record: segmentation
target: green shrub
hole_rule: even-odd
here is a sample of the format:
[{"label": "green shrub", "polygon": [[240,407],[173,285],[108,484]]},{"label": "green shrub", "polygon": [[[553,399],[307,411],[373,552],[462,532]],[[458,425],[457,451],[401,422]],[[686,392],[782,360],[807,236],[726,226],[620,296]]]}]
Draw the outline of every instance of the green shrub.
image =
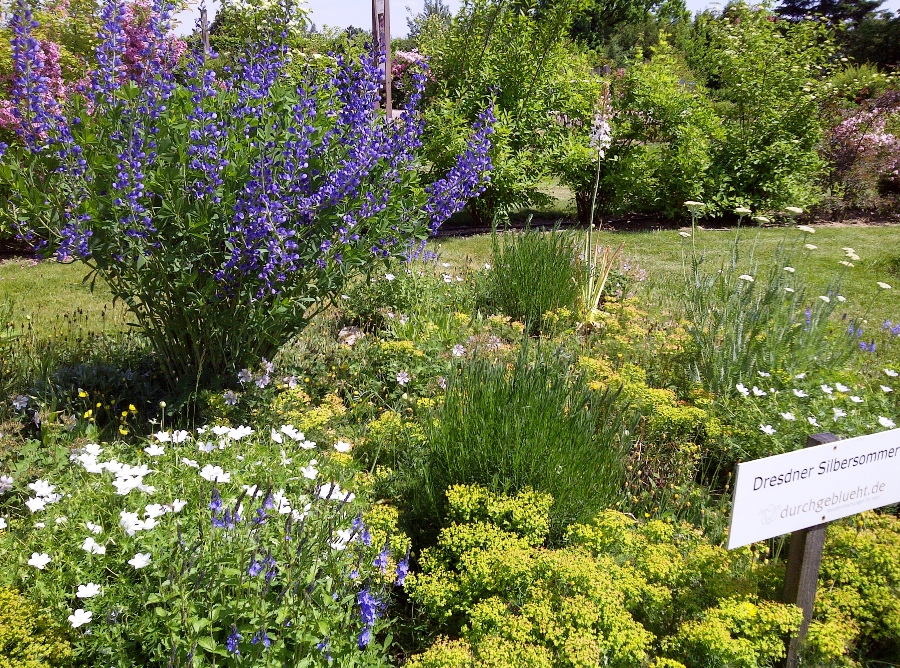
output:
[{"label": "green shrub", "polygon": [[481,306],[525,322],[527,331],[538,332],[553,324],[545,322],[545,314],[563,307],[577,313],[581,286],[581,266],[576,260],[578,253],[578,242],[572,234],[555,230],[549,234],[530,227],[523,232],[506,232],[492,239],[493,259],[492,268],[487,277],[484,294],[479,295]]},{"label": "green shrub", "polygon": [[729,552],[711,544],[704,535],[689,525],[654,521],[641,524],[613,510],[600,513],[593,524],[572,526],[564,548],[551,550],[544,547],[552,501],[548,496],[527,490],[513,496],[498,495],[473,485],[448,489],[448,521],[435,546],[425,550],[420,558],[421,572],[409,578],[408,593],[433,624],[438,640],[409,663],[417,668],[504,666],[591,667],[599,665],[705,668],[711,666],[754,668],[774,665],[785,653],[784,637],[799,628],[800,609],[761,598],[771,592],[772,568],[759,562],[750,547]]},{"label": "green shrub", "polygon": [[814,621],[810,628],[809,647],[811,661],[826,665],[859,665],[852,661],[895,661],[900,655],[900,517],[866,512],[849,521],[830,524],[820,572]]},{"label": "green shrub", "polygon": [[55,627],[49,619],[34,605],[29,602],[14,590],[0,587],[0,668],[46,668],[70,665],[73,653],[61,630]]},{"label": "green shrub", "polygon": [[525,347],[513,364],[476,358],[461,367],[456,375],[450,378],[446,396],[435,421],[425,426],[428,437],[427,455],[420,499],[416,502],[437,521],[446,488],[456,484],[483,484],[496,493],[514,493],[528,488],[553,495],[554,503],[551,512],[552,532],[557,538],[569,523],[588,520],[598,511],[616,500],[622,480],[629,439],[627,425],[616,391],[592,391],[582,375],[570,369],[569,362],[558,355],[548,355],[539,349],[530,360],[531,350]]}]

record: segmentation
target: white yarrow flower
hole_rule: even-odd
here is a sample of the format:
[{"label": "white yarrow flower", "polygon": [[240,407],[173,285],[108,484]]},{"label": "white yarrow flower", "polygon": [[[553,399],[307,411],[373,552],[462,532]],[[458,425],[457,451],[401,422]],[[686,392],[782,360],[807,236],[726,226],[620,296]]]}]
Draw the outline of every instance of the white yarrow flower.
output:
[{"label": "white yarrow flower", "polygon": [[739,276],[739,279],[748,282],[754,282],[754,278],[752,276],[745,274]]},{"label": "white yarrow flower", "polygon": [[877,284],[882,289],[886,290],[893,289],[891,285],[884,282],[878,281]]}]

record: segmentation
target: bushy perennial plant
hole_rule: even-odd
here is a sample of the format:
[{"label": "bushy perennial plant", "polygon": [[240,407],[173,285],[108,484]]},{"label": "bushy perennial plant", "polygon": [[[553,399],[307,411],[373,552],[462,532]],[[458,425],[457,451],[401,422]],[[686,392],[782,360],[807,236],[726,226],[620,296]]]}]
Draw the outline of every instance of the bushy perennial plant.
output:
[{"label": "bushy perennial plant", "polygon": [[46,256],[62,261],[81,259],[129,307],[158,354],[171,384],[203,374],[222,376],[270,355],[338,295],[350,276],[369,270],[375,260],[409,252],[485,186],[491,166],[488,154],[494,116],[490,108],[482,112],[463,151],[439,179],[426,186],[419,182],[417,157],[424,122],[417,111],[426,77],[423,68],[416,69],[406,109],[391,123],[379,112],[378,60],[364,54],[357,63],[337,55],[324,80],[305,69],[286,69],[291,57],[279,43],[256,46],[220,79],[202,54],[193,54],[176,80],[172,70],[179,55],[167,36],[169,8],[159,0],[148,10],[148,29],[139,54],[130,56],[126,5],[108,0],[95,69],[82,95],[63,101],[51,95],[41,74],[46,60],[32,34],[31,10],[20,2],[14,20],[15,101],[21,142],[7,148],[0,167],[0,180],[8,193],[4,208],[20,235]]},{"label": "bushy perennial plant", "polygon": [[367,509],[352,491],[353,471],[345,463],[341,441],[328,446],[310,441],[292,425],[270,426],[260,433],[251,428],[220,426],[157,432],[140,451],[114,444],[89,444],[72,452],[70,461],[42,479],[0,477],[4,515],[0,529],[0,558],[6,566],[0,577],[4,586],[13,583],[40,605],[57,627],[68,626],[75,656],[88,665],[252,665],[257,666],[308,665],[385,666],[380,632],[385,628],[384,614],[391,587],[403,585],[408,571],[408,540],[393,530],[398,515],[387,508]]}]

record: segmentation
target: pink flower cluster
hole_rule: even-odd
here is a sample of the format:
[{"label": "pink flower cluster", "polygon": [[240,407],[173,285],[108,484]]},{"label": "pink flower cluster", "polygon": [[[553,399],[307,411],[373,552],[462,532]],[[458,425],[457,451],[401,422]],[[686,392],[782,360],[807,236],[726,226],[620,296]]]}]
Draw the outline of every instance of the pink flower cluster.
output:
[{"label": "pink flower cluster", "polygon": [[[148,54],[152,39],[150,21],[152,9],[150,0],[136,0],[126,5],[123,26],[125,37],[125,50],[122,56],[121,80],[132,80],[140,82],[152,54]],[[65,82],[61,66],[60,45],[50,40],[39,40],[38,73],[46,82],[46,101],[62,104],[73,94],[84,89],[90,82],[86,79],[70,83]],[[14,112],[14,104],[10,98],[11,80],[2,83],[3,97],[0,101],[0,128],[15,132],[21,123]],[[171,68],[176,66],[187,48],[187,43],[179,37],[167,36],[165,43],[165,54],[162,60]],[[64,14],[67,9],[67,1],[63,0],[51,9]]]},{"label": "pink flower cluster", "polygon": [[877,172],[877,176],[897,179],[900,175],[900,138],[885,129],[890,117],[900,111],[900,91],[892,91],[887,92],[861,109],[853,113],[832,129],[827,144],[827,150],[833,163],[839,171],[849,170],[857,161],[864,160]]}]

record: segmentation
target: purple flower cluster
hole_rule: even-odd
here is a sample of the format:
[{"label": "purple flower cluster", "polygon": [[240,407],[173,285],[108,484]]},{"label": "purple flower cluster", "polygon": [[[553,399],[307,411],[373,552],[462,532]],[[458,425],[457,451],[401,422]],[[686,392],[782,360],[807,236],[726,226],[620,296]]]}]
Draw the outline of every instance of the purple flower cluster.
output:
[{"label": "purple flower cluster", "polygon": [[372,639],[372,630],[376,622],[380,615],[383,604],[381,600],[372,594],[370,588],[366,587],[357,594],[357,603],[360,609],[361,620],[363,624],[363,628],[358,639],[358,645],[361,650],[369,645]]}]

